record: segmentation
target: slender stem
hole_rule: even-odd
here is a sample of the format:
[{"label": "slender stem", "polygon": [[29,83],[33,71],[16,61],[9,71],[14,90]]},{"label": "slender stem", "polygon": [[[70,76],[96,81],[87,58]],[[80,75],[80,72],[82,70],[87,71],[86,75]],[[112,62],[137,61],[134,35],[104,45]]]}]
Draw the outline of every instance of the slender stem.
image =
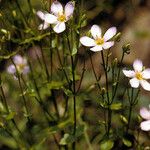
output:
[{"label": "slender stem", "polygon": [[96,71],[95,71],[93,63],[91,53],[90,56],[90,60],[92,67],[93,72],[95,77],[97,86],[98,86],[99,90],[101,90],[101,87],[99,83],[99,79],[96,74]]},{"label": "slender stem", "polygon": [[[6,108],[7,113],[9,113],[9,109],[8,106],[4,92],[2,85],[0,87],[2,94],[5,108]],[[14,119],[15,118],[11,119],[11,121],[14,125],[16,129],[19,133],[23,139],[25,139],[23,134],[22,133],[16,123]],[[0,79],[1,81],[1,77]],[[25,141],[26,141],[27,140],[25,140]]]},{"label": "slender stem", "polygon": [[18,1],[19,0],[15,0],[17,6],[20,12],[20,14],[21,14],[24,21],[25,25],[29,27],[29,26],[28,22],[22,10]]},{"label": "slender stem", "polygon": [[[75,80],[75,67],[73,57],[71,54],[71,48],[69,38],[67,31],[66,33],[67,41],[70,54],[71,60],[72,75],[73,81],[73,92],[72,90],[73,98],[73,105],[74,119],[74,128],[73,133],[75,137],[76,131],[76,123],[77,125],[76,120],[77,122],[76,113],[76,95]],[[76,148],[76,142],[73,142],[73,146],[72,144],[73,148],[73,150],[77,149]]]},{"label": "slender stem", "polygon": [[[106,88],[107,102],[108,106],[107,110],[108,114],[108,119],[107,126],[108,124],[107,134],[109,137],[109,133],[111,126],[111,116],[112,112],[110,108],[110,103],[108,90],[109,90],[108,84],[108,80],[107,69],[108,64],[107,63],[107,67],[105,63],[103,51],[101,51],[101,54],[103,66],[105,75],[106,84]],[[108,55],[107,56],[108,58]]]},{"label": "slender stem", "polygon": [[43,111],[46,112],[51,119],[55,120],[55,118],[49,113],[47,109],[43,103],[39,90],[34,76],[33,69],[31,65],[31,63],[29,59],[28,61],[31,72],[31,76],[32,76],[33,83],[35,87],[36,92],[39,98],[40,99],[35,98],[40,105]]},{"label": "slender stem", "polygon": [[134,98],[133,100],[134,88],[132,88],[131,93],[131,98],[129,102],[130,102],[129,110],[128,119],[128,123],[127,127],[126,132],[128,132],[128,130],[130,127],[131,116],[132,114],[133,102]]},{"label": "slender stem", "polygon": [[[0,85],[1,92],[3,97],[3,101],[6,111],[9,112],[9,110],[8,106],[4,92],[2,85]],[[1,75],[0,77],[0,83],[1,81]]]},{"label": "slender stem", "polygon": [[43,61],[45,69],[45,70],[47,77],[47,81],[49,81],[50,77],[49,79],[49,75],[48,68],[47,67],[45,58],[42,47],[42,44],[40,42],[40,47]]},{"label": "slender stem", "polygon": [[[118,89],[119,81],[120,76],[121,68],[119,68],[117,76],[117,81],[113,94],[111,102],[112,103],[116,95],[117,89]],[[125,55],[125,53],[123,51],[120,63],[122,63]]]},{"label": "slender stem", "polygon": [[19,85],[21,92],[23,100],[24,106],[25,106],[25,110],[27,115],[28,122],[30,123],[30,119],[29,115],[28,117],[29,113],[26,100],[24,95],[22,86],[20,78],[20,75],[18,71],[17,67],[12,58],[11,59],[11,60],[14,66],[15,66],[17,78],[18,78]]},{"label": "slender stem", "polygon": [[[103,66],[105,75],[106,83],[106,87],[107,99],[108,105],[109,103],[109,96],[108,89],[109,91],[108,84],[108,78],[107,71],[107,67],[105,63],[103,51],[101,51],[101,54]],[[107,55],[107,57],[108,57],[108,56]]]}]

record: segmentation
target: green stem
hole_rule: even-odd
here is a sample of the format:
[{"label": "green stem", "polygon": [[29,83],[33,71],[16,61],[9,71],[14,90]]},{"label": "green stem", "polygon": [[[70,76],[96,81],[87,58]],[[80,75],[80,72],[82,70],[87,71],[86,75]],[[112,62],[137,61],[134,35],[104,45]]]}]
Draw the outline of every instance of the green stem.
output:
[{"label": "green stem", "polygon": [[17,6],[19,10],[21,15],[22,15],[23,20],[25,24],[25,25],[29,27],[28,21],[27,20],[22,10],[18,1],[19,0],[15,0]]},{"label": "green stem", "polygon": [[[106,90],[107,100],[108,108],[107,109],[108,115],[107,128],[108,126],[107,130],[107,134],[109,138],[109,134],[111,126],[111,116],[112,112],[110,108],[110,106],[109,94],[108,90],[109,90],[108,81],[107,68],[108,64],[107,63],[107,67],[105,63],[103,51],[101,51],[101,54],[103,66],[105,75],[106,85]],[[108,58],[108,55],[107,56]]]},{"label": "green stem", "polygon": [[[71,48],[70,44],[69,37],[68,33],[66,32],[67,41],[70,54],[71,60],[72,75],[73,81],[73,88],[72,92],[73,96],[73,105],[74,119],[74,128],[73,133],[75,137],[76,131],[76,123],[77,125],[76,120],[77,122],[76,113],[76,95],[75,80],[75,69],[73,57],[71,53]],[[73,142],[73,150],[77,149],[76,148],[76,142]]]}]

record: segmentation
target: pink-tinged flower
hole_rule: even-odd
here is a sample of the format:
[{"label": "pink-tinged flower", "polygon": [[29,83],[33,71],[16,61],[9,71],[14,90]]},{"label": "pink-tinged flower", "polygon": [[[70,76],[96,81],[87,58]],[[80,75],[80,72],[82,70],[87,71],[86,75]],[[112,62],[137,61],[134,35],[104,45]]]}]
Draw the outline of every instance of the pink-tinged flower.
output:
[{"label": "pink-tinged flower", "polygon": [[85,36],[80,38],[80,41],[84,46],[91,47],[90,50],[96,52],[96,51],[100,51],[104,49],[108,49],[114,45],[114,41],[110,41],[110,40],[117,32],[117,31],[116,27],[112,27],[108,29],[104,35],[105,36],[102,36],[102,32],[100,27],[97,25],[93,25],[91,28],[90,32],[91,32],[93,38],[92,38]]},{"label": "pink-tinged flower", "polygon": [[137,59],[137,60],[134,61],[133,66],[134,70],[123,70],[124,75],[130,78],[133,78],[129,80],[131,87],[136,88],[140,87],[138,86],[141,85],[145,90],[150,91],[150,83],[145,80],[150,79],[150,68],[145,69],[143,66],[143,65],[142,61],[141,61]]},{"label": "pink-tinged flower", "polygon": [[37,12],[37,15],[45,22],[39,26],[39,28],[40,30],[45,29],[49,27],[49,24],[54,24],[54,28],[53,29],[56,33],[60,33],[64,31],[66,28],[65,22],[67,22],[73,14],[74,10],[74,3],[70,1],[71,2],[68,2],[65,6],[65,7],[64,9],[60,2],[56,1],[54,1],[51,6],[51,13],[44,13],[40,11]]},{"label": "pink-tinged flower", "polygon": [[7,68],[7,72],[11,74],[15,74],[14,75],[16,74],[16,68],[18,72],[20,74],[27,74],[29,71],[29,65],[28,67],[26,58],[23,57],[19,55],[17,55],[13,57],[13,60],[14,64],[12,64]]},{"label": "pink-tinged flower", "polygon": [[144,107],[140,109],[140,114],[142,118],[146,120],[146,121],[141,122],[140,126],[142,130],[146,131],[150,131],[150,107],[149,105],[149,109],[148,109]]}]

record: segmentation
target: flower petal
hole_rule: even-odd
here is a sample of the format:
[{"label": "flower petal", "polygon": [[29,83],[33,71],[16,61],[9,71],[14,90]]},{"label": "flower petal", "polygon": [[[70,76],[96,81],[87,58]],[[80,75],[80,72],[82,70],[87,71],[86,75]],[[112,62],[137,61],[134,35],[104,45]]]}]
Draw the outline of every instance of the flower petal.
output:
[{"label": "flower petal", "polygon": [[25,66],[23,70],[23,74],[26,74],[30,71],[29,66]]},{"label": "flower petal", "polygon": [[51,6],[51,11],[54,15],[58,16],[59,13],[63,13],[63,8],[61,3],[57,1],[54,1]]},{"label": "flower petal", "polygon": [[104,49],[108,49],[114,45],[114,44],[113,40],[112,42],[105,42],[102,46]]},{"label": "flower petal", "polygon": [[23,63],[23,59],[22,56],[18,55],[17,55],[13,57],[13,60],[16,65],[22,64]]},{"label": "flower petal", "polygon": [[70,2],[67,3],[65,7],[65,15],[67,19],[68,20],[72,15],[74,11],[74,3],[70,1]]},{"label": "flower petal", "polygon": [[93,25],[91,28],[91,33],[94,39],[101,38],[101,34],[102,34],[101,28],[97,25]]},{"label": "flower petal", "polygon": [[150,68],[146,68],[148,69],[145,69],[142,73],[143,78],[146,79],[150,79]]},{"label": "flower petal", "polygon": [[135,72],[132,70],[123,70],[124,75],[131,78],[135,76]]},{"label": "flower petal", "polygon": [[66,26],[64,22],[56,24],[54,28],[53,29],[56,33],[60,33],[64,31],[66,28]]},{"label": "flower petal", "polygon": [[51,14],[47,13],[45,15],[45,19],[44,19],[46,23],[48,23],[53,24],[57,22],[57,17]]},{"label": "flower petal", "polygon": [[148,109],[144,107],[140,109],[140,114],[143,119],[150,120],[150,110],[148,110]]},{"label": "flower petal", "polygon": [[140,83],[143,88],[148,91],[150,91],[150,83],[145,80],[140,80]]},{"label": "flower petal", "polygon": [[45,16],[45,14],[41,11],[37,11],[37,13],[36,13],[39,18],[43,20],[44,20]]},{"label": "flower petal", "polygon": [[129,80],[131,87],[136,88],[140,87],[139,86],[139,80],[136,78],[132,78],[131,80],[130,78],[130,82]]},{"label": "flower petal", "polygon": [[44,23],[39,25],[38,29],[40,30],[44,30],[48,28],[49,26],[49,24],[45,22]]},{"label": "flower petal", "polygon": [[141,72],[143,67],[143,64],[141,60],[136,59],[133,63],[133,67],[135,71]]},{"label": "flower petal", "polygon": [[146,131],[150,131],[150,120],[146,121],[141,122],[140,126],[142,130]]},{"label": "flower petal", "polygon": [[14,74],[16,71],[16,69],[14,65],[10,65],[7,69],[7,72],[11,74]]},{"label": "flower petal", "polygon": [[82,45],[89,47],[94,46],[96,45],[95,41],[93,39],[86,36],[80,38],[80,43],[81,41]]},{"label": "flower petal", "polygon": [[104,35],[104,40],[107,41],[113,37],[117,32],[117,31],[116,27],[112,27],[108,29]]},{"label": "flower petal", "polygon": [[90,50],[95,52],[103,50],[101,45],[96,45],[95,47],[91,48],[90,49]]}]

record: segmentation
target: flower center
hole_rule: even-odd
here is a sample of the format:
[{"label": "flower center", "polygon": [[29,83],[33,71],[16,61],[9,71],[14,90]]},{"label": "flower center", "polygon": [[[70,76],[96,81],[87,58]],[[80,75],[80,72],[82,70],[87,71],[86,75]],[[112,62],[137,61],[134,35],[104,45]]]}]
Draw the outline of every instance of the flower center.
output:
[{"label": "flower center", "polygon": [[66,20],[66,16],[65,15],[61,13],[61,14],[58,15],[58,19],[57,20],[61,22],[65,22]]},{"label": "flower center", "polygon": [[16,66],[18,67],[17,68],[20,73],[24,70],[25,64],[20,64]]},{"label": "flower center", "polygon": [[141,72],[137,72],[136,75],[136,77],[138,80],[142,80],[143,78]]},{"label": "flower center", "polygon": [[97,45],[101,45],[104,44],[104,39],[102,38],[97,38],[95,41]]}]

